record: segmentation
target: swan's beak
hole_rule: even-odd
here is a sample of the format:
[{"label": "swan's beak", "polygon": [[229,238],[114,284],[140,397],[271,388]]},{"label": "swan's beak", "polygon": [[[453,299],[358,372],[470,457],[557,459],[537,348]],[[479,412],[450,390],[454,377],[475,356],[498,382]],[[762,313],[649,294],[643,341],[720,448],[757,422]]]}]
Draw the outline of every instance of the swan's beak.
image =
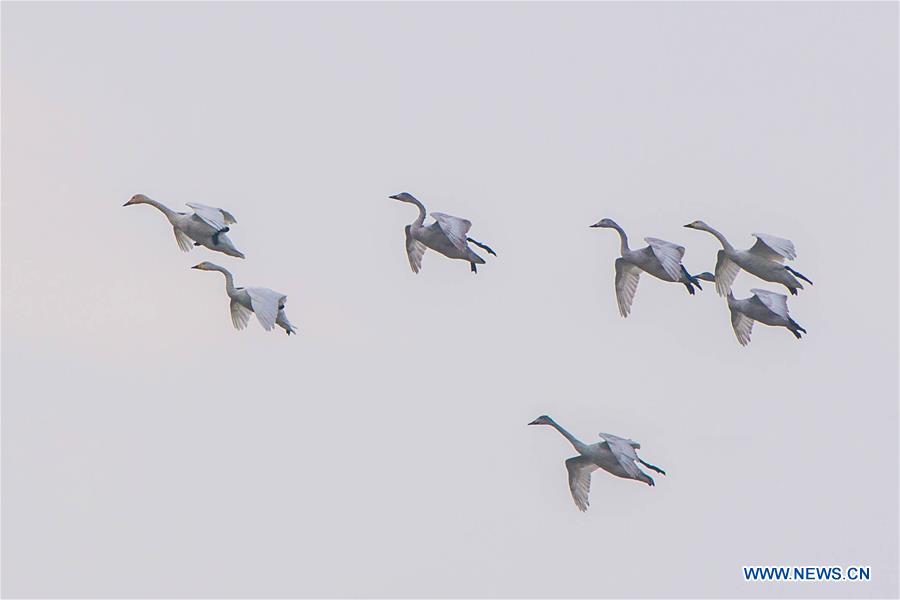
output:
[{"label": "swan's beak", "polygon": [[392,195],[388,197],[391,199],[399,200],[398,195]]},{"label": "swan's beak", "polygon": [[537,419],[527,424],[528,425],[536,425],[538,424]]},{"label": "swan's beak", "polygon": [[683,227],[688,228],[694,228],[693,224],[691,223],[683,226]]},{"label": "swan's beak", "polygon": [[133,204],[134,199],[133,198],[128,200],[123,206],[128,206],[132,204]]},{"label": "swan's beak", "polygon": [[590,228],[597,228],[601,226],[599,222],[590,226]]},{"label": "swan's beak", "polygon": [[191,269],[198,269],[202,270],[202,264],[198,264],[196,265],[191,267]]}]

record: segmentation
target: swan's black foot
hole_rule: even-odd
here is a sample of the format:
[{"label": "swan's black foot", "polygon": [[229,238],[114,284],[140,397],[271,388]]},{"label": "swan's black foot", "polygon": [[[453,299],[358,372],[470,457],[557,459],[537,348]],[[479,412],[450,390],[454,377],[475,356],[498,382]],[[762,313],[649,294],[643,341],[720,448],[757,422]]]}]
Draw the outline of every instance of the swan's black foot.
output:
[{"label": "swan's black foot", "polygon": [[471,272],[476,273],[477,273],[477,268],[475,263],[473,262],[471,263],[470,264]]},{"label": "swan's black foot", "polygon": [[791,273],[800,279],[810,284],[811,286],[814,283],[802,274],[788,266],[783,267],[790,273]]},{"label": "swan's black foot", "polygon": [[194,244],[192,245],[196,246],[200,246],[202,245],[198,242],[194,242]]},{"label": "swan's black foot", "polygon": [[493,256],[497,256],[496,252],[494,251],[488,246],[469,237],[467,237],[467,241],[472,243],[483,249]]},{"label": "swan's black foot", "polygon": [[654,471],[663,475],[666,475],[665,471],[656,466],[646,462],[639,458],[638,459],[638,460],[641,464],[650,469]]},{"label": "swan's black foot", "polygon": [[791,295],[798,295],[798,293],[797,288],[790,287],[788,288]]}]

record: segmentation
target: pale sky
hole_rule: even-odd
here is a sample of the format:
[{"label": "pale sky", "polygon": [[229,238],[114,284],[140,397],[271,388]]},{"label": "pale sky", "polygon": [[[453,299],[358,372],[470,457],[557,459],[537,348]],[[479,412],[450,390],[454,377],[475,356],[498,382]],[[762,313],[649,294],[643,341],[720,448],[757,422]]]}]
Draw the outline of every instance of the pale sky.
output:
[{"label": "pale sky", "polygon": [[[5,597],[896,597],[898,593],[898,117],[898,8],[896,3],[370,4],[24,4],[2,3],[2,592]],[[682,287],[643,277],[629,319],[618,317],[613,290],[616,233],[587,227],[604,216],[618,220],[636,244],[648,235],[684,244],[690,271],[713,270],[717,241],[681,225],[701,218],[744,248],[756,231],[791,238],[800,255],[793,265],[816,283],[788,301],[793,317],[810,332],[799,342],[785,330],[757,325],[747,349],[734,339],[726,305],[710,285],[691,298]],[[595,472],[589,513],[579,513],[570,498],[563,461],[575,452],[555,431],[525,424],[546,412],[589,444],[603,431],[639,440],[643,458],[669,471],[653,487]],[[387,198],[405,189],[429,208],[472,220],[472,235],[499,252],[472,276],[466,263],[428,253],[418,276],[407,265],[402,234],[416,210]],[[201,248],[182,254],[163,216],[148,206],[121,207],[136,192],[180,210],[189,201],[224,207],[238,218],[229,236],[248,257],[244,262]],[[232,329],[222,277],[188,268],[205,259],[227,266],[240,284],[284,291],[298,336]],[[868,583],[746,583],[742,565],[870,565]],[[776,288],[743,273],[734,284],[738,298],[754,287]]]}]

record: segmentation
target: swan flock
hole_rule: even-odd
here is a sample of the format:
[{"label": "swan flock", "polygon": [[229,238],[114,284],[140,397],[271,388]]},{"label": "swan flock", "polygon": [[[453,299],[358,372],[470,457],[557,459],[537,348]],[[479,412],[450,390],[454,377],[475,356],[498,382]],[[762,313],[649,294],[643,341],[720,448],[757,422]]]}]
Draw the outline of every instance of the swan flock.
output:
[{"label": "swan flock", "polygon": [[[782,286],[792,295],[805,288],[801,282],[813,285],[811,280],[785,263],[798,257],[792,241],[768,234],[754,233],[756,241],[749,249],[737,250],[722,233],[701,221],[693,221],[683,227],[709,233],[720,242],[722,249],[717,252],[714,271],[692,275],[684,265],[685,246],[653,237],[645,237],[646,247],[631,249],[626,231],[612,219],[604,218],[589,227],[613,229],[618,235],[620,246],[619,257],[614,260],[614,292],[619,315],[630,316],[641,274],[645,274],[663,282],[681,284],[692,297],[702,288],[700,280],[713,283],[718,295],[725,298],[734,334],[741,347],[749,344],[754,323],[785,328],[799,340],[807,331],[789,315],[786,295],[760,288],[753,288],[749,298],[736,298],[731,289],[739,273],[743,271],[763,281]],[[665,476],[665,471],[643,460],[636,452],[642,447],[638,442],[606,433],[598,433],[600,441],[590,444],[582,442],[548,416],[542,415],[527,425],[547,425],[561,434],[579,454],[565,461],[570,492],[576,506],[581,512],[588,511],[592,472],[602,470],[619,478],[655,485],[655,480],[637,465]],[[413,205],[419,211],[415,220],[404,228],[406,257],[413,273],[419,274],[427,249],[450,259],[468,262],[472,274],[487,261],[472,246],[496,258],[498,254],[489,246],[469,236],[472,224],[469,220],[437,212],[428,213],[423,203],[407,191],[389,196],[393,200]],[[135,194],[124,206],[149,205],[161,212],[171,225],[178,248],[185,253],[199,246],[238,259],[246,258],[227,235],[237,220],[229,211],[197,203],[187,203],[190,211],[178,212],[143,194]],[[297,332],[285,313],[287,295],[268,288],[236,286],[231,271],[215,263],[203,261],[190,268],[197,270],[219,272],[224,278],[232,326],[238,330],[246,329],[252,314],[266,332],[280,327],[289,336]]]}]

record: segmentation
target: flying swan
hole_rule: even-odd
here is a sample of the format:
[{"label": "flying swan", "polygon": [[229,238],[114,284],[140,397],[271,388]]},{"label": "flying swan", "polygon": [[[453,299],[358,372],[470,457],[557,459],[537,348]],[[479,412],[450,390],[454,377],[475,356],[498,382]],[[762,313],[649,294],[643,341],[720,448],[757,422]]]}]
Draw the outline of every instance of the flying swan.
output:
[{"label": "flying swan", "polygon": [[289,335],[296,333],[296,329],[289,321],[284,311],[287,296],[267,288],[255,287],[235,287],[232,274],[226,269],[216,264],[204,261],[190,268],[208,271],[217,271],[225,275],[226,287],[226,292],[230,299],[230,312],[233,325],[236,329],[241,330],[247,326],[251,313],[255,314],[260,324],[266,331],[271,331],[276,324],[283,329]]},{"label": "flying swan", "polygon": [[640,459],[635,452],[641,445],[637,442],[600,432],[601,442],[589,445],[583,443],[559,425],[550,416],[542,415],[528,425],[548,425],[554,428],[570,442],[580,455],[565,460],[571,495],[578,509],[583,512],[588,509],[591,477],[592,472],[600,468],[620,478],[631,479],[643,482],[651,486],[655,485],[654,480],[634,464],[637,462],[658,473],[665,475],[665,471]]},{"label": "flying swan", "polygon": [[609,218],[605,218],[590,227],[615,229],[619,234],[621,243],[621,257],[615,260],[615,290],[619,311],[622,317],[629,316],[641,272],[645,272],[663,281],[683,283],[691,295],[695,294],[694,288],[703,289],[697,279],[689,274],[681,263],[685,251],[683,247],[660,239],[648,237],[643,239],[650,245],[638,250],[630,250],[626,233],[616,222]]},{"label": "flying swan", "polygon": [[418,273],[421,268],[422,257],[426,249],[429,248],[449,258],[470,261],[471,272],[477,273],[477,264],[484,264],[485,260],[477,254],[467,245],[469,241],[494,256],[497,255],[490,247],[466,236],[471,226],[470,221],[441,213],[430,213],[435,222],[425,227],[426,209],[420,201],[406,191],[389,197],[399,201],[413,204],[419,209],[419,216],[413,223],[405,227],[406,241],[406,249],[410,266],[414,273]]},{"label": "flying swan", "polygon": [[811,280],[792,268],[783,264],[785,260],[793,260],[797,256],[793,243],[789,240],[761,233],[751,234],[758,239],[753,246],[746,250],[736,250],[722,234],[700,220],[688,224],[684,227],[708,232],[718,239],[724,248],[718,251],[715,272],[716,290],[720,296],[727,296],[739,271],[743,269],[763,280],[784,285],[795,296],[798,289],[804,289],[797,278],[811,284]]},{"label": "flying swan", "polygon": [[135,194],[124,206],[147,204],[159,209],[172,224],[177,244],[182,251],[187,252],[191,250],[193,246],[203,246],[211,250],[244,259],[245,255],[236,248],[226,234],[230,230],[229,225],[236,222],[233,216],[227,211],[197,203],[190,203],[186,205],[192,209],[193,213],[175,212],[162,204],[142,194]]}]

